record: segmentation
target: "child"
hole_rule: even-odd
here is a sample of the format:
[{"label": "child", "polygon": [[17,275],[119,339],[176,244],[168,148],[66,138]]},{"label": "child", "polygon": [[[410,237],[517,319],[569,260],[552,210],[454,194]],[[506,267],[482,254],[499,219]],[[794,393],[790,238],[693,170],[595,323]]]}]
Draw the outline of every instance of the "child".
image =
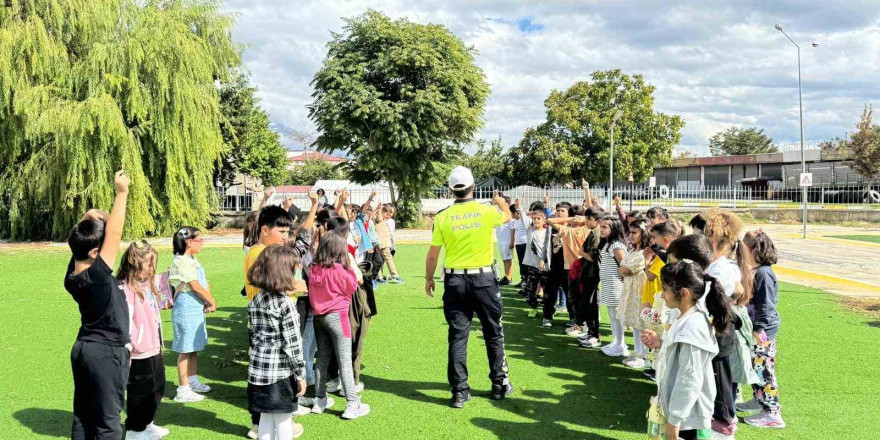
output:
[{"label": "child", "polygon": [[[566,307],[569,312],[570,321],[566,329],[566,334],[572,334],[575,326],[579,329],[575,311],[575,291],[578,287],[576,282],[572,282],[570,275],[572,266],[580,257],[580,251],[591,230],[585,226],[584,210],[581,206],[571,207],[566,203],[557,205],[557,217],[547,220],[557,232],[557,236],[562,250],[563,267],[560,274],[554,275],[563,278],[558,283],[564,287],[563,292],[568,296],[562,298],[566,300]],[[573,216],[566,215],[563,210],[568,210]],[[547,308],[545,302],[545,316]]]},{"label": "child", "polygon": [[210,292],[204,269],[195,256],[202,250],[203,236],[196,227],[181,227],[172,239],[174,256],[169,273],[169,282],[175,289],[176,296],[172,310],[173,339],[172,350],[179,353],[178,362],[179,386],[174,400],[183,403],[199,402],[205,398],[199,393],[205,393],[211,390],[209,386],[201,383],[197,376],[198,364],[198,353],[203,350],[207,342],[205,314],[216,311],[215,299]]},{"label": "child", "polygon": [[712,423],[713,399],[716,392],[713,376],[712,359],[719,351],[713,331],[720,333],[728,331],[731,316],[729,301],[718,282],[710,276],[704,274],[701,268],[689,259],[664,266],[661,275],[665,305],[671,309],[669,327],[662,339],[662,357],[659,387],[659,400],[667,420],[666,439],[697,439],[709,438],[709,429]]},{"label": "child", "polygon": [[513,287],[522,288],[526,274],[526,269],[523,263],[528,240],[527,227],[516,205],[511,205],[510,208],[512,219],[510,243],[511,249],[515,249],[518,260],[518,264],[520,277],[520,282]]},{"label": "child", "polygon": [[625,255],[626,247],[623,241],[622,228],[621,222],[616,216],[606,215],[600,224],[601,238],[599,246],[599,258],[600,268],[599,275],[601,282],[599,297],[599,303],[605,305],[611,322],[612,342],[602,347],[601,351],[605,354],[612,357],[629,356],[629,351],[625,343],[623,323],[618,319],[617,309],[623,289],[622,281],[618,270]]},{"label": "child", "polygon": [[499,284],[502,285],[507,285],[511,284],[513,265],[512,266],[513,253],[513,248],[510,244],[514,236],[512,231],[515,221],[512,219],[500,226],[495,228],[496,244],[498,251],[504,266],[504,275]]},{"label": "child", "polygon": [[624,365],[636,369],[645,369],[648,352],[642,343],[640,337],[640,331],[642,327],[642,321],[640,317],[642,296],[647,278],[644,271],[645,265],[644,249],[649,245],[650,238],[644,223],[634,223],[629,227],[630,233],[629,241],[632,245],[632,249],[626,254],[619,268],[620,274],[623,278],[623,293],[618,310],[618,319],[622,322],[624,327],[629,327],[633,329],[634,349],[634,355],[622,361]]},{"label": "child", "polygon": [[354,259],[348,252],[345,236],[334,232],[326,235],[321,242],[310,269],[309,284],[311,306],[314,317],[315,333],[317,343],[316,400],[312,409],[313,413],[323,413],[328,406],[326,378],[331,357],[336,356],[339,367],[340,380],[347,403],[341,418],[352,420],[367,415],[370,410],[369,405],[362,403],[355,389],[352,359],[352,334],[349,319],[349,311],[353,295],[359,284],[363,282],[363,277],[355,264]]},{"label": "child", "polygon": [[375,218],[375,227],[379,241],[379,253],[380,251],[384,261],[388,268],[390,277],[388,281],[392,283],[402,284],[404,281],[399,275],[392,254],[392,246],[393,244],[391,230],[388,222],[391,218],[393,214],[393,208],[389,205],[382,205],[381,209],[377,211]]},{"label": "child", "polygon": [[753,360],[754,369],[759,376],[759,383],[752,386],[754,398],[748,402],[738,405],[737,409],[752,414],[743,420],[750,425],[762,428],[782,428],[786,426],[781,416],[778,394],[778,386],[775,368],[776,346],[776,338],[780,324],[780,318],[777,311],[778,287],[776,276],[771,267],[777,263],[777,251],[770,237],[762,230],[748,232],[743,240],[752,252],[757,267],[754,277],[753,295],[749,305],[749,311],[753,321],[755,342]]},{"label": "child", "polygon": [[[257,243],[250,247],[245,256],[243,265],[245,278],[245,287],[246,295],[249,302],[259,292],[258,288],[250,284],[247,279],[247,275],[259,256],[267,246],[274,244],[283,244],[287,241],[290,229],[293,224],[293,218],[288,211],[278,206],[266,206],[260,211],[257,223],[258,237]],[[315,200],[311,206],[316,207]]]},{"label": "child", "polygon": [[[660,272],[666,263],[667,255],[665,251],[672,241],[678,237],[679,231],[672,222],[660,222],[649,228],[652,245],[644,250],[646,262],[645,272],[646,278],[641,301],[641,317],[645,328],[662,335],[664,330],[666,310],[662,297],[662,286],[660,278]],[[646,364],[645,375],[652,379],[656,379],[655,371],[649,360]]]},{"label": "child", "polygon": [[273,244],[265,248],[247,274],[250,284],[258,288],[260,292],[248,303],[248,322],[250,330],[250,342],[247,392],[250,411],[260,413],[258,434],[260,439],[288,439],[300,437],[304,431],[302,425],[293,423],[291,414],[296,410],[298,398],[306,391],[305,376],[305,363],[303,359],[299,318],[294,301],[288,295],[305,289],[305,282],[296,279],[295,273],[301,269],[299,257],[295,249],[277,244]]},{"label": "child", "polygon": [[537,295],[538,284],[546,285],[549,276],[552,251],[551,246],[551,235],[546,224],[547,216],[543,203],[537,202],[531,206],[531,211],[528,215],[521,206],[522,200],[517,198],[515,205],[520,211],[520,215],[527,226],[528,241],[523,263],[527,271],[525,280],[524,289],[529,307],[536,309],[538,304]]},{"label": "child", "polygon": [[[721,285],[725,294],[741,306],[747,305],[752,293],[751,257],[747,247],[740,242],[739,237],[743,222],[733,213],[714,209],[706,213],[706,223],[704,233],[713,245],[713,260],[706,272],[717,280]],[[716,407],[712,425],[713,431],[723,436],[731,436],[735,434],[737,421],[735,410],[737,379],[734,374],[751,368],[751,359],[746,359],[738,349],[738,341],[736,331],[744,325],[751,325],[740,319],[735,319],[730,323],[730,330],[718,336],[719,352],[713,361],[716,377],[716,385],[718,392],[716,398]],[[729,257],[736,252],[736,262]]]},{"label": "child", "polygon": [[158,301],[155,296],[159,293],[155,281],[158,253],[144,240],[131,243],[121,258],[121,265],[117,273],[117,278],[121,283],[131,316],[130,335],[132,343],[130,372],[127,388],[127,418],[125,422],[127,440],[161,438],[168,435],[169,431],[154,424],[153,420],[165,390],[165,369],[161,352],[162,342],[162,332]]},{"label": "child", "polygon": [[117,171],[114,179],[116,194],[113,208],[109,216],[103,210],[89,210],[71,230],[68,241],[72,254],[64,280],[64,288],[78,304],[81,317],[81,325],[71,352],[71,361],[74,385],[72,439],[78,440],[99,438],[121,438],[123,434],[120,420],[126,385],[128,381],[130,356],[129,315],[125,297],[112,273],[123,231],[130,180],[123,171]]},{"label": "child", "polygon": [[669,216],[668,212],[665,208],[659,207],[652,207],[647,211],[645,215],[647,219],[649,227],[653,227],[657,224],[665,222],[669,220]]},{"label": "child", "polygon": [[600,234],[599,222],[602,217],[602,212],[593,208],[587,208],[584,214],[584,224],[589,233],[581,248],[580,259],[582,261],[580,273],[576,275],[578,288],[574,297],[575,301],[576,321],[581,328],[573,327],[567,334],[578,338],[581,348],[598,348],[601,344],[599,329],[599,317],[598,288],[600,283],[599,254]]}]

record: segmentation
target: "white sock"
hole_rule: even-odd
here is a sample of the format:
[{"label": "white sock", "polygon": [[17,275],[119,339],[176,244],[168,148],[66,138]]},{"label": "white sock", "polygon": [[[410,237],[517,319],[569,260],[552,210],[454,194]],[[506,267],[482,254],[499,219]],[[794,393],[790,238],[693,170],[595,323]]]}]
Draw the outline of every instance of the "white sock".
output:
[{"label": "white sock", "polygon": [[190,383],[199,383],[199,380],[197,376],[193,375],[188,377]]},{"label": "white sock", "polygon": [[259,431],[258,440],[276,440],[276,428],[273,414],[265,413],[261,413],[260,418],[259,427]]},{"label": "white sock", "polygon": [[287,440],[293,438],[293,421],[292,414],[288,413],[281,413],[277,414],[273,414],[277,440]]},{"label": "white sock", "polygon": [[188,386],[184,386],[182,385],[177,388],[177,392],[179,393],[191,390],[191,387],[187,385]]}]

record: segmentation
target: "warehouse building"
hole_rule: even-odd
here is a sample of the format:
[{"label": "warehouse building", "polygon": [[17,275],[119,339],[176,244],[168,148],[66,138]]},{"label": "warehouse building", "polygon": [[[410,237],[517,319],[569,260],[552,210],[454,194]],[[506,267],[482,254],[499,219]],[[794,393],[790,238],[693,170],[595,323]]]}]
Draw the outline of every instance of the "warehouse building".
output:
[{"label": "warehouse building", "polygon": [[[786,188],[794,188],[798,186],[798,176],[802,172],[800,151],[736,156],[715,156],[694,158],[674,159],[671,167],[658,167],[653,170],[657,185],[680,189],[691,189],[720,186],[742,186],[743,182],[763,178],[770,181],[777,181]],[[805,151],[807,172],[813,173],[814,186],[833,186],[858,185],[862,183],[862,178],[848,166],[853,154],[849,150],[837,151],[826,151],[816,149]]]}]

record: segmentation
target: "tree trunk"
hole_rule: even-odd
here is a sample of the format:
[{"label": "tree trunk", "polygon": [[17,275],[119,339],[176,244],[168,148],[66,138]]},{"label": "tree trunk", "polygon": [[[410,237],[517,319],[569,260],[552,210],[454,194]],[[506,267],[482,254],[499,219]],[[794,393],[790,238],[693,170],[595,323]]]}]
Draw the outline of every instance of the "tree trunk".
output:
[{"label": "tree trunk", "polygon": [[392,205],[395,206],[397,205],[397,201],[395,187],[394,182],[389,180],[388,182],[389,186],[391,202]]}]

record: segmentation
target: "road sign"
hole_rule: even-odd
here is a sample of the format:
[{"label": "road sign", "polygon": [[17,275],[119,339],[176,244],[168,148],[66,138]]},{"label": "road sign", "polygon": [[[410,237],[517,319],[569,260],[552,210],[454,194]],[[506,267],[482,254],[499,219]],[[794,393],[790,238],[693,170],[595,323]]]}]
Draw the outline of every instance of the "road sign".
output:
[{"label": "road sign", "polygon": [[804,187],[811,187],[813,184],[813,180],[812,173],[800,173],[799,184],[799,186]]},{"label": "road sign", "polygon": [[653,188],[656,187],[656,178],[655,176],[651,176],[649,179],[649,187]]}]

